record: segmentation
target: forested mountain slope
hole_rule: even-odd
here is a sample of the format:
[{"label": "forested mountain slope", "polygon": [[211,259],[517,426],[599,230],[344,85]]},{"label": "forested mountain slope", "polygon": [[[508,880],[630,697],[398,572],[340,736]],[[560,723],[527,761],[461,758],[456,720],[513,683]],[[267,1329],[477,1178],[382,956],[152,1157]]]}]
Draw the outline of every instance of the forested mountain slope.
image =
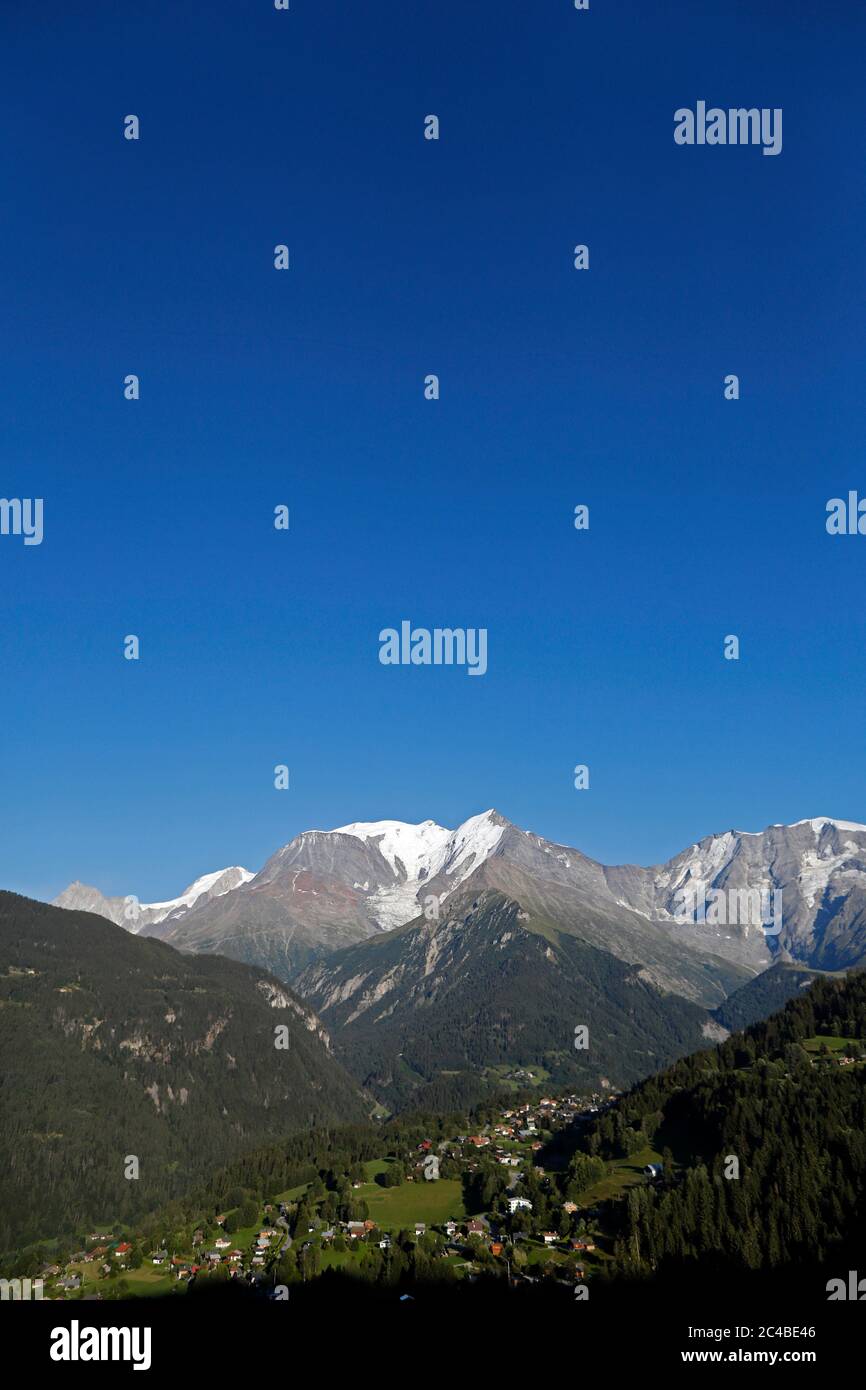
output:
[{"label": "forested mountain slope", "polygon": [[[248,1148],[313,1125],[363,1120],[371,1107],[332,1053],[327,1033],[311,1009],[264,972],[217,956],[186,957],[161,942],[136,937],[96,915],[60,909],[4,892],[0,894],[0,1132],[0,1249],[9,1249],[17,1240],[77,1228],[83,1221],[119,1221],[167,1200]],[[285,1048],[275,1046],[277,1025],[286,1027]],[[127,1178],[130,1157],[137,1159],[139,1176]]]},{"label": "forested mountain slope", "polygon": [[859,972],[844,980],[823,977],[771,1018],[729,1038],[717,1048],[683,1059],[634,1088],[612,1111],[598,1118],[582,1141],[584,1150],[608,1159],[639,1151],[648,1143],[667,1152],[663,1182],[632,1189],[624,1203],[618,1252],[622,1269],[643,1272],[681,1269],[698,1260],[702,1269],[773,1269],[788,1266],[817,1267],[864,1225],[866,1210],[866,1061],[866,973]]},{"label": "forested mountain slope", "polygon": [[[304,971],[295,984],[331,1028],[336,1049],[356,1078],[391,1108],[456,1108],[481,1097],[484,1079],[492,1088],[502,1085],[502,1070],[541,1068],[553,1083],[597,1087],[628,1084],[722,1033],[708,1013],[695,1002],[658,989],[648,972],[557,928],[499,892],[487,890],[475,896],[468,884],[434,921],[422,920],[340,952]],[[575,1028],[588,1028],[588,1047],[575,1048]]]}]

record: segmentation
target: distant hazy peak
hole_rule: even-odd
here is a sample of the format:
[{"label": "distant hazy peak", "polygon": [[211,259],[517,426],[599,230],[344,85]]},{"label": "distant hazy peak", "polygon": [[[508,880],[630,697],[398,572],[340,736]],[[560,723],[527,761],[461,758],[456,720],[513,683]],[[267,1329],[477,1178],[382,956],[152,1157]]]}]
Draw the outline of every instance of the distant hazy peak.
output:
[{"label": "distant hazy peak", "polygon": [[134,916],[128,912],[128,902],[135,894],[107,897],[94,887],[84,884],[77,880],[67,886],[53,901],[52,905],[68,909],[94,912],[136,933],[144,927],[157,923],[172,915],[181,915],[202,899],[215,898],[231,891],[250,881],[255,875],[241,866],[232,866],[200,876],[177,897],[163,902],[139,903]]}]

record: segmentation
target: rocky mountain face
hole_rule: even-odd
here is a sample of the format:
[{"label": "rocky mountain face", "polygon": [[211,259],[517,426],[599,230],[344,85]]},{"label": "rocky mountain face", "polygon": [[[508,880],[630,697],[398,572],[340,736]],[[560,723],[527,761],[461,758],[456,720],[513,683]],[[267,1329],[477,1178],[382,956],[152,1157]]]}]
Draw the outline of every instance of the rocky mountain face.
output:
[{"label": "rocky mountain face", "polygon": [[106,897],[97,889],[77,881],[72,883],[54,900],[52,905],[73,910],[94,912],[136,934],[140,933],[167,920],[177,920],[198,903],[215,899],[249,881],[254,876],[247,870],[237,865],[199,877],[176,898],[158,903],[143,904],[133,895],[118,897]]},{"label": "rocky mountain face", "polygon": [[[778,895],[780,933],[764,937],[772,959],[786,957],[823,970],[845,969],[866,959],[866,826],[822,817],[787,825],[775,825],[757,833],[731,831],[705,838],[656,870],[607,870],[610,880],[634,906],[646,910],[654,921],[675,913],[675,895],[690,885],[702,883],[727,895],[729,907],[735,893],[759,890]],[[750,931],[729,925],[718,930],[743,937],[765,936],[760,927]]]},{"label": "rocky mountain face", "polygon": [[495,1088],[527,1068],[557,1084],[585,1085],[593,1089],[630,1083],[678,1056],[726,1035],[700,1005],[658,988],[650,971],[589,944],[491,888],[476,891],[475,876],[448,900],[440,915],[373,938],[307,967],[295,985],[327,1022],[339,1054],[357,1079],[389,1107],[451,1105],[464,1096],[469,1079]]},{"label": "rocky mountain face", "polygon": [[[372,1106],[335,1057],[327,1031],[308,1003],[266,973],[223,958],[182,955],[160,941],[142,939],[91,913],[66,911],[0,891],[0,1049],[4,1058],[0,1115],[0,1249],[9,1249],[23,1230],[55,1235],[88,1220],[123,1220],[190,1188],[199,1178],[248,1149],[318,1125],[364,1121]],[[138,1160],[137,1181],[126,1178],[128,1155]]]}]

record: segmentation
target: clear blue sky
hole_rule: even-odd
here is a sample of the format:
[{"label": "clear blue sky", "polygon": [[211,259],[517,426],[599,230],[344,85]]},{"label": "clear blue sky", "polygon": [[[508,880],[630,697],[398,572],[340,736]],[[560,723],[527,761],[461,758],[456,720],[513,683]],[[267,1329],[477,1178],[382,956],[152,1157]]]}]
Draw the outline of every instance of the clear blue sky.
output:
[{"label": "clear blue sky", "polygon": [[[45,498],[45,540],[37,548],[0,536],[0,885],[47,898],[75,877],[150,900],[176,893],[195,875],[232,862],[254,868],[301,829],[383,817],[455,823],[493,804],[518,823],[610,862],[658,862],[705,833],[823,814],[866,821],[864,537],[827,537],[825,501],[865,484],[863,9],[847,1],[595,0],[584,14],[566,0],[294,1],[287,15],[265,0],[89,4],[1,6],[1,496]],[[489,672],[380,666],[377,633],[406,617],[420,625],[488,628]],[[697,103],[784,108],[784,151],[675,146],[673,111]],[[740,635],[741,661],[722,660],[725,634]],[[590,244],[590,272],[571,268],[577,242]],[[141,661],[122,659],[125,634],[141,636]],[[290,532],[273,531],[275,504],[290,505]],[[141,375],[141,401],[122,399],[128,372]],[[441,375],[441,401],[424,401],[423,378]],[[723,400],[723,377],[740,374],[741,400]],[[591,506],[590,532],[573,530],[573,507]],[[590,790],[572,789],[574,764],[590,765]],[[292,269],[273,270],[273,247],[290,245]],[[274,764],[289,764],[291,789],[273,790]],[[140,142],[122,139],[126,114],[141,117]],[[439,143],[422,139],[428,113],[441,118]]]}]

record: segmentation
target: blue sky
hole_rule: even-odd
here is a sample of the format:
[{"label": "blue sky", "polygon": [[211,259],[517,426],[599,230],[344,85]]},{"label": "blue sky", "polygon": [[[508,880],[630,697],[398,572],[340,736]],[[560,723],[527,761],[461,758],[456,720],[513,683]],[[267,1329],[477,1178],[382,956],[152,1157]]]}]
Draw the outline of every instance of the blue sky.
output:
[{"label": "blue sky", "polygon": [[[263,0],[135,7],[91,0],[86,7],[2,6],[0,496],[45,498],[43,545],[0,536],[0,885],[48,898],[74,877],[148,900],[173,895],[198,874],[231,862],[254,868],[301,829],[385,816],[454,824],[492,804],[518,823],[610,862],[658,862],[705,833],[823,814],[866,822],[864,538],[826,535],[826,499],[865,487],[862,11],[848,3],[595,0],[584,14],[566,0],[293,2],[287,15]],[[697,103],[783,108],[783,152],[674,145],[673,111]],[[407,618],[420,625],[487,628],[489,671],[380,665],[378,632]],[[572,269],[574,244],[590,245],[590,271]],[[140,635],[141,661],[122,659],[125,634]],[[740,662],[722,659],[725,634],[741,637]],[[123,400],[123,377],[140,374],[141,400]],[[590,765],[590,790],[573,790],[574,764]],[[590,505],[590,531],[573,530],[575,504]],[[441,400],[424,401],[424,376],[440,375]],[[291,507],[290,532],[272,528],[277,503]],[[140,141],[122,139],[126,114],[140,115]],[[740,375],[741,400],[724,401],[723,378]],[[286,242],[292,269],[274,271],[273,247]],[[290,790],[273,789],[274,764],[290,766]],[[440,116],[441,140],[423,140],[427,114]]]}]

